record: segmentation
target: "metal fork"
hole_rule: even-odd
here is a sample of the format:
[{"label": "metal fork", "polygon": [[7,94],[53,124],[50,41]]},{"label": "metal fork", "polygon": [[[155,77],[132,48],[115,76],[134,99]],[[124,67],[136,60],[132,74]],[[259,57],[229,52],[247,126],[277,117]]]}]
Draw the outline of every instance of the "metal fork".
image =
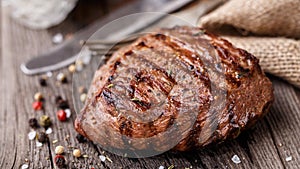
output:
[{"label": "metal fork", "polygon": [[108,40],[91,40],[91,39],[84,41],[85,40],[80,41],[80,42],[82,46],[86,46],[92,53],[92,55],[110,55],[117,50],[122,47],[129,44],[130,43],[137,39],[141,33],[154,32],[152,31],[158,27],[164,27],[167,25],[170,27],[178,25],[186,25],[187,23],[191,23],[188,25],[196,26],[196,24],[201,16],[202,16],[208,12],[215,8],[222,3],[223,3],[223,0],[205,0],[203,1],[202,1],[196,5],[188,9],[174,14],[177,17],[172,17],[172,15],[167,16],[155,24],[154,25],[150,25],[147,29],[141,31],[133,35],[123,39],[106,41]]}]

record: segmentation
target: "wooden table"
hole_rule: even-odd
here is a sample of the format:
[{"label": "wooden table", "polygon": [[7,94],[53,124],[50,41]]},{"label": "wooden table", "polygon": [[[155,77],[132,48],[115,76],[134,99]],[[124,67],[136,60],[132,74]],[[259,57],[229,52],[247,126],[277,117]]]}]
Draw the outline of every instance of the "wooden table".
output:
[{"label": "wooden table", "polygon": [[[91,142],[79,144],[75,138],[76,133],[73,127],[73,122],[76,116],[74,112],[69,121],[65,122],[59,122],[56,117],[56,113],[57,109],[54,103],[54,99],[57,94],[69,100],[71,105],[72,97],[71,76],[66,69],[60,70],[53,72],[53,76],[47,80],[48,87],[40,87],[38,80],[41,75],[33,76],[26,76],[21,72],[19,67],[21,63],[39,53],[44,52],[53,46],[51,39],[53,34],[60,31],[64,33],[73,32],[79,28],[73,25],[70,16],[64,23],[57,27],[47,30],[37,31],[28,29],[18,24],[8,16],[8,10],[2,7],[1,14],[1,37],[0,74],[1,79],[0,94],[0,168],[5,169],[14,168],[18,168],[25,163],[29,164],[29,168],[56,168],[52,160],[55,155],[54,150],[57,145],[63,145],[66,149],[65,157],[67,161],[68,168],[80,168],[84,169],[99,168],[109,168],[113,169],[120,168],[157,168],[160,166],[167,168],[172,165],[176,168],[201,168],[205,169],[218,168],[267,168],[271,169],[286,168],[295,169],[300,167],[300,90],[274,77],[270,76],[274,85],[275,95],[276,99],[269,114],[262,120],[258,122],[254,128],[241,134],[237,139],[226,142],[222,144],[198,151],[185,153],[174,153],[168,152],[161,155],[149,158],[133,159],[121,157],[105,152],[98,146]],[[31,105],[34,100],[33,96],[35,92],[42,92],[45,97],[45,114],[49,115],[53,122],[52,128],[54,133],[49,134],[50,143],[37,148],[34,141],[29,141],[27,135],[31,130],[28,124],[28,119],[32,117],[39,117],[44,113],[40,112],[34,112]],[[59,72],[63,72],[67,74],[69,79],[69,84],[57,85],[56,80],[56,76]],[[73,146],[81,149],[83,154],[89,155],[85,158],[74,158],[72,155]],[[236,164],[230,159],[236,154],[241,160],[241,164]],[[107,160],[103,163],[98,156],[102,153],[113,161]],[[51,143],[54,139],[59,141],[55,144]],[[37,131],[44,131],[40,127]],[[290,161],[288,157],[293,157]]]}]

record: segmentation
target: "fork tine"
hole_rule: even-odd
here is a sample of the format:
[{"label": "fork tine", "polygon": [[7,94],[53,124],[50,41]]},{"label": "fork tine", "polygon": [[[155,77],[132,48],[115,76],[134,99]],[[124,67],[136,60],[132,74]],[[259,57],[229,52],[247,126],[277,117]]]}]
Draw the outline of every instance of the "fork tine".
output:
[{"label": "fork tine", "polygon": [[113,45],[102,45],[96,44],[98,45],[94,44],[96,45],[87,45],[88,48],[92,50],[101,50],[114,49],[118,49],[126,45],[127,44],[129,43],[125,43],[123,44],[118,44],[111,46]]},{"label": "fork tine", "polygon": [[121,46],[118,47],[106,48],[88,47],[88,48],[93,54],[94,55],[101,55],[106,54],[110,55],[119,49]]},{"label": "fork tine", "polygon": [[81,40],[80,43],[82,45],[92,45],[96,44],[97,45],[110,45],[119,44],[128,43],[133,41],[137,39],[139,35],[135,35],[121,40]]}]

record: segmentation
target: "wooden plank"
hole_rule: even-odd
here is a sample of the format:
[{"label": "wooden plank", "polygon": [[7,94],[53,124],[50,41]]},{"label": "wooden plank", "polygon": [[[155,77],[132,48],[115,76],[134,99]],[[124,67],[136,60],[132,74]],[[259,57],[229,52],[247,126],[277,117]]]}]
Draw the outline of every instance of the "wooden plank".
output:
[{"label": "wooden plank", "polygon": [[[61,95],[72,103],[72,96],[71,75],[64,69],[53,72],[53,77],[48,79],[48,87],[40,87],[38,83],[39,76],[34,76],[30,77],[22,74],[19,68],[19,64],[39,53],[47,50],[52,46],[51,41],[51,37],[47,31],[34,31],[26,29],[13,21],[5,13],[1,18],[1,23],[2,51],[0,57],[0,73],[1,77],[0,92],[0,138],[0,146],[0,168],[17,168],[24,163],[26,157],[30,162],[30,168],[54,168],[53,161],[45,159],[48,158],[52,159],[55,155],[54,152],[55,146],[62,145],[66,147],[66,152],[64,155],[68,161],[68,168],[145,168],[157,168],[160,166],[168,167],[173,165],[177,168],[184,168],[188,167],[209,169],[212,168],[300,168],[300,162],[299,153],[300,141],[299,135],[300,129],[299,122],[300,111],[299,113],[300,94],[299,90],[273,77],[276,100],[269,114],[252,129],[244,133],[235,140],[228,141],[220,145],[214,146],[198,151],[182,153],[177,153],[169,152],[150,158],[132,159],[120,157],[104,151],[96,144],[90,142],[79,144],[75,138],[76,134],[72,123],[76,117],[74,112],[70,120],[63,123],[58,121],[55,116],[57,109],[54,102],[55,95]],[[31,107],[33,100],[33,96],[36,91],[42,92],[45,96],[45,114],[49,115],[53,121],[53,133],[49,135],[50,144],[37,149],[35,142],[27,140],[27,134],[30,130],[27,122],[30,117],[39,117],[44,113],[40,112],[34,112]],[[91,78],[93,71],[97,68],[100,58],[94,57],[91,66],[85,68],[84,72],[88,78]],[[69,84],[57,85],[55,77],[60,72],[64,72],[67,76],[69,80]],[[83,154],[87,154],[89,158],[74,158],[71,153],[74,148],[71,147],[81,148]],[[235,164],[230,160],[234,154],[239,156],[242,162],[239,164]],[[102,163],[98,156],[103,154],[112,159],[112,163],[107,160]],[[286,159],[287,156],[292,156],[292,160],[287,163]],[[58,140],[57,144],[52,144],[52,140]],[[39,131],[44,130],[40,127]]]},{"label": "wooden plank", "polygon": [[[290,85],[288,85],[284,82],[280,80],[273,78],[275,94],[276,98],[270,113],[266,118],[272,135],[279,155],[280,155],[281,160],[286,168],[299,168],[300,164],[300,148],[299,150],[300,144],[300,123],[299,125],[300,119],[300,95],[296,95],[300,90]],[[288,157],[292,157],[292,161],[288,161]]]},{"label": "wooden plank", "polygon": [[[44,168],[42,167],[50,168],[51,162],[45,158],[49,157],[49,152],[47,146],[39,148],[36,147],[35,142],[28,140],[27,134],[30,130],[28,126],[27,119],[36,115],[31,109],[32,97],[32,93],[36,90],[34,84],[36,79],[29,79],[21,73],[19,68],[20,64],[30,53],[33,54],[38,51],[45,50],[49,41],[43,42],[47,37],[45,33],[27,30],[15,23],[12,23],[5,10],[3,11],[2,20],[2,34],[3,56],[1,64],[1,77],[2,81],[1,88],[1,98],[5,98],[5,101],[1,101],[1,134],[0,132],[1,140],[1,156],[2,161],[0,165],[0,168],[18,168],[25,162],[25,158],[31,161],[35,161],[35,162],[30,164],[30,168]],[[41,48],[39,44],[45,45]],[[21,39],[15,39],[19,37]],[[41,159],[36,161],[36,159]]]}]

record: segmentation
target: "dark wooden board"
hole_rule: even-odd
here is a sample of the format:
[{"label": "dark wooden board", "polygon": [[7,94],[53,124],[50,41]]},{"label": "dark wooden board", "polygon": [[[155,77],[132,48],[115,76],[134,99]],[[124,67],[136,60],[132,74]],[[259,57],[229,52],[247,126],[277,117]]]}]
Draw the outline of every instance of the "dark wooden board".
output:
[{"label": "dark wooden board", "polygon": [[[57,121],[55,113],[57,109],[54,104],[54,99],[56,95],[60,95],[72,102],[72,75],[65,69],[60,70],[53,72],[53,76],[47,80],[49,86],[45,87],[41,87],[38,83],[39,76],[27,76],[22,73],[19,68],[21,63],[39,53],[46,51],[52,46],[51,41],[53,31],[36,31],[27,29],[12,20],[8,15],[6,8],[1,13],[1,39],[0,72],[1,81],[0,88],[0,168],[6,169],[13,168],[19,168],[28,159],[30,168],[56,168],[52,160],[55,155],[54,150],[56,145],[63,145],[67,150],[65,156],[68,161],[68,168],[109,168],[113,169],[120,168],[157,168],[162,165],[166,168],[173,165],[177,168],[201,168],[205,169],[216,168],[292,168],[300,168],[300,98],[300,91],[292,86],[274,77],[270,76],[273,82],[276,100],[271,109],[271,112],[252,129],[241,134],[237,139],[225,142],[225,143],[198,151],[183,153],[178,153],[168,152],[161,155],[149,158],[133,159],[121,157],[105,152],[96,144],[89,142],[80,144],[75,140],[76,133],[72,124],[76,116],[74,112],[70,120],[64,123]],[[53,122],[53,133],[49,135],[50,143],[37,148],[34,141],[28,140],[27,134],[31,130],[28,124],[28,119],[32,117],[40,117],[44,112],[33,112],[31,105],[33,101],[33,96],[36,91],[42,92],[45,97],[45,114],[49,115]],[[68,75],[69,84],[57,85],[56,80],[56,76],[59,72],[63,72]],[[83,154],[89,155],[87,158],[74,158],[71,154],[74,146],[81,149]],[[92,71],[97,67],[99,58],[95,57],[90,66],[86,67],[84,71],[89,72],[88,76],[92,76]],[[234,154],[239,156],[242,162],[239,164],[235,164],[230,160]],[[99,155],[103,153],[113,161],[109,161],[101,162]],[[291,155],[292,160],[288,162],[285,159]],[[57,144],[52,144],[52,140],[58,140]],[[39,131],[44,130],[40,128]]]}]

